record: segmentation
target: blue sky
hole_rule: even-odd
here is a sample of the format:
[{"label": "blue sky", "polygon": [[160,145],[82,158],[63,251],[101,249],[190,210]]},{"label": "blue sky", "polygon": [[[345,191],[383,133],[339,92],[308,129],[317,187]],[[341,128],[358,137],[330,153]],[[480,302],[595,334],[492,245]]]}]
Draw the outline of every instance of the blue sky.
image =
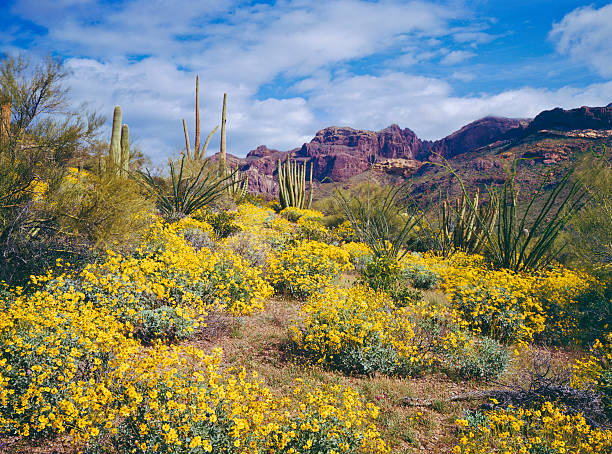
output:
[{"label": "blue sky", "polygon": [[[203,136],[219,122],[223,92],[228,92],[228,152],[241,156],[261,143],[277,149],[291,149],[311,139],[318,129],[336,124],[377,131],[392,123],[411,128],[423,139],[440,139],[469,122],[487,115],[530,117],[547,108],[607,104],[612,101],[612,3],[599,1],[459,1],[437,2],[389,0],[272,1],[74,0],[0,0],[3,13],[0,17],[0,50],[14,54],[25,51],[37,59],[49,54],[60,56],[71,73],[67,81],[74,103],[86,102],[110,119],[113,106],[120,103],[133,138],[155,162],[163,162],[183,145],[181,118],[187,119],[193,144],[195,74],[199,74]],[[209,149],[218,149],[218,132]]]}]

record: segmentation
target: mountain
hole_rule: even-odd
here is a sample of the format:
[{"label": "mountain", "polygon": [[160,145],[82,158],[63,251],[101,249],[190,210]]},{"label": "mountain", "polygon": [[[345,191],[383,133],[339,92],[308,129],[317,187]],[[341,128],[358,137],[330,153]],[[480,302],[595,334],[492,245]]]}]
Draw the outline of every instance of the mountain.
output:
[{"label": "mountain", "polygon": [[412,130],[393,124],[379,131],[359,130],[348,127],[329,127],[318,131],[311,141],[289,151],[279,151],[262,145],[248,152],[246,158],[235,160],[241,171],[249,174],[249,190],[273,196],[278,190],[275,178],[278,161],[290,156],[295,159],[312,163],[314,180],[320,183],[347,181],[369,169],[392,175],[407,176],[432,171],[431,166],[424,166],[425,161],[438,160],[440,155],[452,162],[468,162],[473,173],[481,173],[501,167],[500,153],[522,146],[527,156],[543,165],[553,163],[575,146],[581,149],[594,140],[608,140],[612,134],[612,103],[605,107],[583,107],[567,110],[559,108],[541,112],[533,119],[514,119],[488,116],[468,124],[448,136],[436,141],[422,141]]}]

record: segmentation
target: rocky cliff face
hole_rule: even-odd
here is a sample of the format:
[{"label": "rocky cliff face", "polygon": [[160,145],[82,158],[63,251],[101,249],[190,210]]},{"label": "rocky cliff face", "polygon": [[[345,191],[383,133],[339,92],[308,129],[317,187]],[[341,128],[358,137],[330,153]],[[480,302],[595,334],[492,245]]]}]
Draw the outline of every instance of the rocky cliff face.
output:
[{"label": "rocky cliff face", "polygon": [[612,130],[612,103],[606,107],[584,107],[570,110],[556,109],[542,112],[532,120],[491,117],[482,118],[463,127],[445,138],[435,141],[421,141],[412,130],[393,124],[381,131],[356,130],[349,127],[329,127],[317,132],[312,140],[301,147],[288,151],[270,149],[264,145],[250,151],[240,165],[241,170],[249,173],[249,187],[251,191],[274,195],[278,192],[274,181],[278,159],[284,159],[288,156],[312,163],[314,180],[319,181],[344,181],[374,166],[381,171],[408,176],[426,160],[434,158],[432,151],[449,159],[471,151],[514,141],[540,130]]},{"label": "rocky cliff face", "polygon": [[577,130],[589,129],[596,130],[608,130],[612,129],[612,103],[605,107],[588,107],[584,106],[576,109],[566,110],[558,108],[542,112],[536,116],[527,128],[527,132],[535,132],[541,130],[552,130],[556,129]]}]

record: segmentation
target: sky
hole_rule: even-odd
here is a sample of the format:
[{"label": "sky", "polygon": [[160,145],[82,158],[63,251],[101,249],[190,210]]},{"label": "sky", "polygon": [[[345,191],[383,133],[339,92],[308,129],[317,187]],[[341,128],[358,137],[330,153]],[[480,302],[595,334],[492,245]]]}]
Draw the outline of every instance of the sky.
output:
[{"label": "sky", "polygon": [[[200,78],[200,110],[203,138],[220,122],[223,93],[228,93],[227,138],[228,152],[240,156],[262,144],[281,150],[293,149],[310,140],[318,130],[330,126],[348,126],[358,129],[380,130],[393,123],[412,129],[422,139],[436,140],[486,115],[526,118],[553,107],[602,106],[612,101],[612,3],[601,1],[529,0],[477,1],[328,0],[320,1],[292,0],[249,1],[227,0],[0,0],[0,52],[14,55],[25,54],[36,60],[51,55],[60,58],[70,74],[65,82],[74,105],[85,102],[108,119],[106,128],[109,138],[113,107],[120,104],[133,141],[156,163],[164,162],[185,146],[181,119],[186,119],[192,145],[194,140],[195,75]],[[219,150],[219,131],[209,145],[209,153]]]}]

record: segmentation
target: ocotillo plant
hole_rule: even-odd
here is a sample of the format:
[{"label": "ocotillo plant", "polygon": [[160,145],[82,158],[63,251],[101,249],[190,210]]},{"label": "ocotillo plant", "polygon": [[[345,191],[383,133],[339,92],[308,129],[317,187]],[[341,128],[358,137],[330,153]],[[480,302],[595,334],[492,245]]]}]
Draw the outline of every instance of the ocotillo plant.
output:
[{"label": "ocotillo plant", "polygon": [[279,188],[280,204],[282,208],[291,207],[302,208],[310,208],[312,202],[313,190],[312,178],[313,174],[313,166],[311,163],[309,182],[309,193],[307,197],[306,184],[306,163],[293,162],[288,158],[284,165],[279,158],[278,163],[278,170]]},{"label": "ocotillo plant", "polygon": [[122,111],[120,106],[116,106],[114,111],[110,146],[109,150],[110,166],[111,169],[118,174],[127,175],[129,168],[129,130],[127,125],[122,125]]},{"label": "ocotillo plant", "polygon": [[200,160],[204,159],[207,148],[211,138],[217,130],[219,126],[217,124],[209,134],[203,146],[200,149],[200,126],[199,103],[199,76],[196,76],[196,92],[195,115],[195,141],[194,145],[193,156],[191,154],[191,150],[188,133],[186,122],[182,119],[186,148],[186,154],[188,159]]}]

